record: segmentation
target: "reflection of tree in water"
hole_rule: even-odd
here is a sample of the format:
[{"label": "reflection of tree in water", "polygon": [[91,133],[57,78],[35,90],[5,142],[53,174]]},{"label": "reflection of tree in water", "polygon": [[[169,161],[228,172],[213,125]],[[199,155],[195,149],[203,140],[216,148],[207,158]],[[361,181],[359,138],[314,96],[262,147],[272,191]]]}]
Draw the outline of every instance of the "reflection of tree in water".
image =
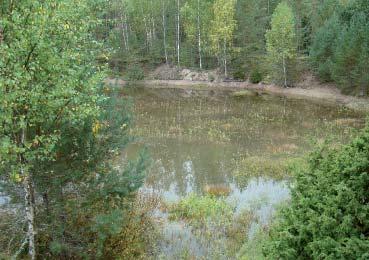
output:
[{"label": "reflection of tree in water", "polygon": [[[191,192],[201,193],[203,188],[207,184],[218,184],[229,183],[232,179],[230,165],[232,161],[228,159],[232,156],[232,149],[219,149],[219,147],[210,144],[208,145],[201,145],[183,144],[164,145],[160,147],[166,147],[166,151],[161,153],[154,148],[153,156],[156,161],[151,170],[149,179],[153,181],[149,182],[154,188],[162,190],[168,190],[175,183],[177,193],[181,195],[187,194]],[[155,158],[156,154],[161,158]]]},{"label": "reflection of tree in water", "polygon": [[362,116],[352,112],[335,107],[331,107],[309,103],[301,100],[295,101],[274,97],[267,96],[236,98],[226,98],[226,92],[220,92],[211,97],[202,95],[208,95],[210,91],[191,91],[190,94],[181,90],[158,89],[150,90],[141,89],[132,95],[135,99],[136,131],[142,138],[144,143],[148,144],[153,158],[156,162],[152,168],[146,184],[161,190],[173,190],[178,194],[183,195],[193,191],[201,193],[204,185],[209,184],[233,183],[232,170],[235,166],[236,161],[246,157],[259,156],[263,157],[301,155],[310,149],[310,137],[323,138],[333,131],[343,139],[345,135],[346,128],[337,128],[334,122],[337,118],[356,118]]}]

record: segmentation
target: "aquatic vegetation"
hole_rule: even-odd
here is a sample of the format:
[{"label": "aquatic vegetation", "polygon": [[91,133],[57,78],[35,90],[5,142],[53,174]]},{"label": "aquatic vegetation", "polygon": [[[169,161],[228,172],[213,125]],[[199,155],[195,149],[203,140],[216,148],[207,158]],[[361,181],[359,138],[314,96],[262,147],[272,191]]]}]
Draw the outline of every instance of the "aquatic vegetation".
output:
[{"label": "aquatic vegetation", "polygon": [[[200,196],[192,194],[169,207],[170,220],[179,222],[183,230],[186,243],[182,247],[179,253],[181,259],[215,259],[226,258],[224,259],[234,258],[247,239],[251,223],[255,220],[255,216],[251,210],[245,210],[236,214],[235,208],[223,197],[218,197],[206,195]],[[193,248],[195,243],[197,245],[196,249]],[[193,247],[190,251],[188,247]]]},{"label": "aquatic vegetation", "polygon": [[286,143],[288,144],[276,145],[268,145],[266,149],[269,153],[274,154],[279,154],[277,155],[286,154],[293,154],[298,152],[299,148],[296,144],[292,143]]},{"label": "aquatic vegetation", "polygon": [[219,129],[215,128],[210,128],[208,131],[208,137],[210,141],[217,142],[221,141],[225,142],[230,141],[230,139],[225,132]]},{"label": "aquatic vegetation", "polygon": [[[315,143],[322,142],[330,136],[335,140],[330,146],[339,145],[357,133],[355,129],[336,120],[340,118],[363,118],[361,115],[346,109],[313,104],[307,102],[288,100],[272,96],[266,98],[247,96],[240,98],[232,98],[227,94],[213,93],[197,90],[186,93],[179,93],[174,90],[163,90],[157,89],[153,92],[142,90],[134,95],[135,103],[136,123],[131,133],[139,138],[131,152],[135,153],[144,141],[148,145],[155,163],[151,167],[146,182],[147,186],[162,193],[164,200],[168,199],[166,205],[162,203],[157,210],[161,213],[158,222],[161,240],[158,251],[160,257],[155,259],[234,259],[238,257],[244,259],[261,259],[261,242],[265,237],[277,206],[289,198],[288,181],[293,178],[293,169],[306,167],[305,155],[310,152]],[[350,124],[356,127],[355,120],[349,120]],[[227,185],[207,185],[217,183]]]},{"label": "aquatic vegetation", "polygon": [[227,217],[231,216],[233,212],[233,208],[226,202],[224,198],[219,198],[212,196],[200,196],[193,194],[189,196],[184,198],[178,203],[170,206],[169,209],[171,219],[184,219],[192,223],[196,224],[205,222],[207,219],[223,217]]},{"label": "aquatic vegetation", "polygon": [[274,179],[283,179],[291,177],[291,168],[297,165],[303,167],[306,163],[304,159],[299,157],[295,158],[282,157],[278,158],[271,158],[259,156],[249,156],[236,161],[235,164],[236,165],[232,173],[237,182],[241,187],[247,184],[251,177],[262,176],[266,176],[270,177]]},{"label": "aquatic vegetation", "polygon": [[339,126],[344,126],[359,127],[363,127],[365,124],[365,120],[356,118],[343,118],[333,121]]},{"label": "aquatic vegetation", "polygon": [[231,224],[227,229],[227,244],[229,252],[232,252],[233,257],[237,253],[246,241],[248,241],[248,235],[250,228],[251,223],[255,221],[255,215],[252,211],[246,210],[247,211],[243,211],[235,217],[234,217],[232,222]]},{"label": "aquatic vegetation", "polygon": [[216,184],[210,185],[208,184],[203,187],[203,191],[206,195],[215,196],[224,196],[229,195],[229,194],[231,191],[231,189],[229,185],[221,184]]},{"label": "aquatic vegetation", "polygon": [[244,90],[240,91],[234,92],[230,95],[233,97],[242,98],[240,97],[244,97],[257,96],[258,95],[257,92],[252,91],[248,90]]}]

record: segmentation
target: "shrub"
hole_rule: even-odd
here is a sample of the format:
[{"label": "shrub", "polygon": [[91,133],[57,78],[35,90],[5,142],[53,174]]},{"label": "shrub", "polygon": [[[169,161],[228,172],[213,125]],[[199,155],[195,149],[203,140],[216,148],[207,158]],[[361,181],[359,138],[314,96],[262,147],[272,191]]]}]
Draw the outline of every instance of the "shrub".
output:
[{"label": "shrub", "polygon": [[245,72],[242,70],[238,70],[233,73],[233,77],[236,81],[237,80],[245,81],[246,77]]},{"label": "shrub", "polygon": [[250,77],[250,81],[254,84],[260,83],[261,82],[263,78],[262,74],[259,70],[255,69],[251,72]]},{"label": "shrub", "polygon": [[109,237],[104,245],[104,253],[103,255],[105,259],[146,259],[150,256],[157,255],[156,249],[157,242],[161,240],[159,232],[151,214],[154,209],[156,209],[160,202],[156,196],[151,196],[151,194],[141,194],[136,196],[136,200],[132,203],[129,214],[125,215],[125,225],[118,233]]},{"label": "shrub", "polygon": [[340,148],[330,148],[326,145],[314,152],[310,157],[309,166],[306,170],[296,170],[296,181],[292,186],[292,197],[289,206],[282,210],[280,219],[271,232],[271,241],[265,246],[265,255],[272,259],[369,259],[369,242],[368,238],[369,230],[369,198],[368,194],[369,180],[369,125],[360,135],[349,144]]},{"label": "shrub", "polygon": [[145,76],[144,73],[143,69],[139,65],[135,64],[128,68],[125,77],[125,79],[129,81],[134,81],[143,80]]},{"label": "shrub", "polygon": [[215,80],[215,76],[213,74],[209,74],[209,77],[208,78],[210,82],[214,82]]}]

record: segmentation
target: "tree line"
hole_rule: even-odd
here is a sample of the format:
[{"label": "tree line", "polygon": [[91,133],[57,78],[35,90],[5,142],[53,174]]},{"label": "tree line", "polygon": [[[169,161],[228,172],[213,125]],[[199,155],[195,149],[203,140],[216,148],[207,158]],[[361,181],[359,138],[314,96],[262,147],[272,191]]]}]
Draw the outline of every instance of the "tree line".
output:
[{"label": "tree line", "polygon": [[368,32],[368,3],[364,0],[325,0],[319,1],[295,0],[128,0],[112,0],[106,14],[108,36],[115,52],[111,57],[111,63],[118,71],[125,70],[136,63],[151,67],[165,63],[178,66],[202,69],[220,68],[226,77],[241,79],[258,74],[264,81],[278,83],[285,86],[293,85],[298,79],[300,73],[306,70],[311,70],[323,81],[333,81],[345,90],[366,95],[368,80],[367,74]]}]

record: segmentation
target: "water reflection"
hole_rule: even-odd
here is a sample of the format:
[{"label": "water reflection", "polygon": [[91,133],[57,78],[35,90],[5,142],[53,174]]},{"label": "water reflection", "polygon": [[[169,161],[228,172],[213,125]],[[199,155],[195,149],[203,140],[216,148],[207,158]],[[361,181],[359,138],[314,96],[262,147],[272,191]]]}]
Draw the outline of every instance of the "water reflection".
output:
[{"label": "water reflection", "polygon": [[[293,157],[300,157],[312,149],[312,140],[321,140],[332,135],[341,142],[345,142],[355,132],[346,123],[361,121],[363,115],[340,107],[324,106],[303,101],[288,100],[270,97],[266,99],[262,97],[231,98],[226,91],[213,92],[211,96],[209,91],[193,91],[189,93],[181,90],[157,89],[153,90],[145,89],[131,89],[128,94],[134,98],[134,112],[136,120],[135,126],[132,130],[132,134],[138,137],[138,141],[129,147],[127,154],[133,157],[144,144],[148,146],[155,163],[151,168],[146,182],[147,186],[181,197],[193,192],[201,194],[204,186],[208,184],[231,184],[239,189],[243,187],[235,179],[234,172],[242,173],[243,169],[235,169],[243,165],[238,162],[248,158],[287,159]],[[268,177],[274,179],[270,174],[266,173]]]},{"label": "water reflection", "polygon": [[3,206],[7,204],[7,202],[8,204],[10,200],[9,197],[5,196],[0,193],[0,206]]},{"label": "water reflection", "polygon": [[[313,140],[319,141],[331,136],[339,142],[345,142],[357,132],[348,126],[361,127],[355,122],[361,122],[364,115],[343,108],[314,104],[300,100],[296,101],[272,97],[257,97],[231,98],[228,92],[193,91],[189,92],[180,90],[160,89],[151,90],[145,89],[130,89],[128,94],[133,97],[136,123],[131,133],[139,138],[137,142],[128,147],[125,156],[133,158],[144,144],[148,147],[154,162],[149,170],[145,185],[141,190],[160,194],[165,202],[173,203],[192,193],[202,195],[207,185],[223,185],[231,189],[226,199],[230,205],[234,206],[234,216],[250,210],[254,216],[247,235],[251,240],[259,230],[269,223],[278,204],[289,199],[288,180],[274,175],[280,168],[273,169],[273,163],[301,157],[312,149]],[[209,246],[209,241],[200,241],[201,236],[194,236],[193,231],[186,223],[168,220],[168,214],[159,210],[154,214],[163,221],[163,235],[166,239],[161,246],[161,251],[169,257],[164,259],[175,259],[183,248],[187,248],[197,259],[209,254],[210,249],[226,247],[222,237],[213,239],[221,242],[215,246]]]},{"label": "water reflection", "polygon": [[[249,240],[253,239],[259,230],[270,223],[272,217],[278,204],[289,199],[290,194],[287,181],[277,181],[259,177],[251,179],[245,188],[239,189],[236,184],[231,184],[231,193],[226,197],[226,201],[234,207],[233,219],[236,219],[241,214],[246,211],[253,212],[254,216],[246,235]],[[213,228],[211,241],[210,242],[202,232],[200,234],[188,223],[184,221],[180,221],[170,220],[168,213],[158,208],[152,213],[154,217],[160,223],[162,239],[159,246],[163,259],[176,259],[187,252],[193,257],[197,259],[213,259],[212,254],[215,247],[220,252],[226,252],[227,248],[226,235],[219,231],[220,226],[208,224],[208,228]],[[155,190],[146,186],[141,191],[148,194],[160,194],[166,203],[174,203],[179,201],[181,197],[177,192],[178,190],[176,184],[172,183],[167,190]],[[192,191],[193,184],[191,163],[186,161],[184,167],[188,172],[185,178],[188,182],[186,191],[190,194]],[[225,256],[221,258],[217,255],[218,259],[229,259]],[[216,241],[216,245],[212,244]]]},{"label": "water reflection", "polygon": [[261,224],[267,224],[270,216],[273,213],[271,209],[273,208],[281,202],[289,198],[289,190],[287,181],[276,181],[271,179],[267,179],[263,177],[259,177],[250,180],[246,188],[242,189],[243,190],[238,189],[236,185],[232,184],[232,193],[229,195],[228,200],[236,205],[236,213],[239,213],[245,210],[256,210],[256,213],[260,220]]}]

